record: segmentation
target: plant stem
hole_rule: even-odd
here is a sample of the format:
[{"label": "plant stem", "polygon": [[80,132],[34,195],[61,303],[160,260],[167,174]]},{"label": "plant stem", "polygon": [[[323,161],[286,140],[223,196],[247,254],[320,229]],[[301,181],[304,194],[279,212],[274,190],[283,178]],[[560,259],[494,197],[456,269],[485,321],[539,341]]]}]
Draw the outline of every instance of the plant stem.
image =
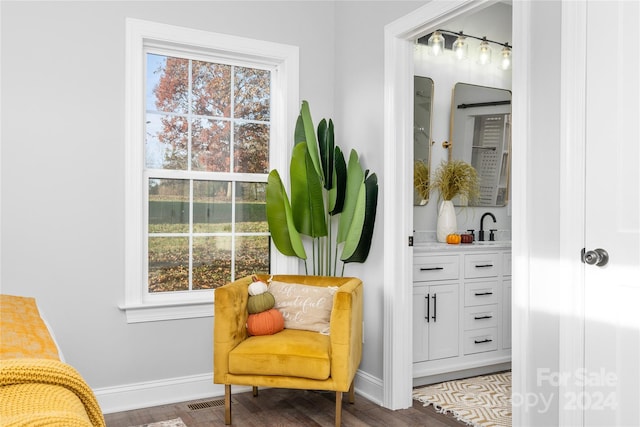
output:
[{"label": "plant stem", "polygon": [[326,250],[326,262],[325,267],[326,275],[330,275],[331,267],[331,253],[332,233],[332,229],[331,218],[327,209],[326,216],[326,221],[328,228],[328,234]]},{"label": "plant stem", "polygon": [[325,269],[324,267],[325,249],[327,242],[326,236],[321,239],[321,250],[319,254],[319,275],[324,275],[324,271]]},{"label": "plant stem", "polygon": [[313,274],[316,275],[316,243],[317,237],[316,239],[312,239],[312,251],[313,269]]}]

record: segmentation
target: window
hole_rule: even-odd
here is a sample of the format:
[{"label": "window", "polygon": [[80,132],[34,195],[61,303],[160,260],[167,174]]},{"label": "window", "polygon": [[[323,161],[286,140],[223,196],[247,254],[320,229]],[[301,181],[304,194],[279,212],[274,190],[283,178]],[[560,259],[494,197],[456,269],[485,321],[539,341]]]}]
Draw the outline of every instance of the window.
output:
[{"label": "window", "polygon": [[213,314],[213,289],[237,278],[257,272],[295,272],[295,265],[271,248],[265,212],[265,189],[269,170],[287,165],[293,123],[297,114],[297,48],[288,46],[129,19],[127,23],[126,208],[126,287],[124,308],[129,322],[208,316]]},{"label": "window", "polygon": [[269,167],[270,111],[270,70],[260,69],[167,56],[154,49],[146,53],[145,181],[147,181],[148,214],[147,263],[148,292],[155,293],[212,289],[249,273],[269,273],[269,241],[265,207],[265,184]]}]

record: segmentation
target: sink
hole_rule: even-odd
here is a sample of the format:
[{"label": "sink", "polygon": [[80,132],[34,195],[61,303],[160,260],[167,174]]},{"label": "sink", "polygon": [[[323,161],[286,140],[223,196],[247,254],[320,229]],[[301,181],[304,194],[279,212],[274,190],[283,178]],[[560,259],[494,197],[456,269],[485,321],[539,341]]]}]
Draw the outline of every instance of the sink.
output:
[{"label": "sink", "polygon": [[512,241],[508,241],[504,240],[505,241],[477,241],[473,242],[473,245],[486,246],[510,246]]},{"label": "sink", "polygon": [[486,250],[496,248],[511,248],[511,241],[507,240],[502,240],[500,241],[477,241],[471,244],[451,244],[436,242],[423,242],[419,243],[414,246],[414,253],[428,253],[436,251],[440,252],[443,251],[449,252],[483,250],[483,248]]}]

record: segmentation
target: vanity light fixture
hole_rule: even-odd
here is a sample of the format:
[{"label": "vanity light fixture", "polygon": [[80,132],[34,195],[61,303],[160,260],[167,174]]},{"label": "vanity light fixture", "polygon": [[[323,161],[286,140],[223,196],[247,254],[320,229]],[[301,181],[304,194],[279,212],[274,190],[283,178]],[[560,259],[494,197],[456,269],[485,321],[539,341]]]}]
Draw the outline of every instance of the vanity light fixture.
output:
[{"label": "vanity light fixture", "polygon": [[491,63],[491,49],[488,42],[485,37],[481,42],[478,49],[478,63],[481,65],[486,65],[490,63]]},{"label": "vanity light fixture", "polygon": [[457,59],[460,60],[466,59],[468,55],[468,44],[465,37],[461,30],[458,37],[451,47]]},{"label": "vanity light fixture", "polygon": [[428,39],[428,45],[430,48],[432,55],[437,56],[444,52],[445,44],[445,39],[439,31],[435,31]]},{"label": "vanity light fixture", "polygon": [[501,51],[501,55],[500,68],[503,70],[507,70],[511,68],[511,48],[505,42],[505,44]]},{"label": "vanity light fixture", "polygon": [[461,60],[468,58],[469,43],[468,38],[479,40],[480,44],[477,50],[477,62],[482,65],[491,63],[492,50],[489,44],[495,44],[501,46],[498,67],[503,70],[507,70],[511,68],[512,47],[508,42],[503,43],[488,39],[486,36],[481,37],[465,34],[461,31],[457,32],[453,32],[448,30],[439,29],[418,39],[416,43],[428,44],[431,55],[436,56],[443,54],[445,49],[451,49],[456,59]]}]

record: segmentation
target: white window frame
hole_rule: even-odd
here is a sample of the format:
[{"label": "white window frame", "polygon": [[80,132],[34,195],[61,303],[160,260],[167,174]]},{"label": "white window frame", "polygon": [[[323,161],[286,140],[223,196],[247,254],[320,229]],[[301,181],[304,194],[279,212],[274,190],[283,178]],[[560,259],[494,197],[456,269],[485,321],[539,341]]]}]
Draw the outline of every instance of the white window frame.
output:
[{"label": "white window frame", "polygon": [[[144,178],[145,94],[145,49],[150,46],[162,46],[182,52],[211,55],[234,62],[259,64],[271,71],[271,137],[269,149],[269,159],[270,169],[278,169],[284,182],[288,182],[288,164],[293,142],[294,128],[299,109],[299,54],[297,46],[293,46],[128,18],[126,22],[125,79],[125,274],[125,289],[124,302],[118,305],[124,312],[129,323],[213,316],[214,291],[181,292],[152,295],[147,292],[148,287],[146,249],[146,182]],[[271,271],[283,274],[298,272],[298,259],[281,255],[271,243]]]}]

